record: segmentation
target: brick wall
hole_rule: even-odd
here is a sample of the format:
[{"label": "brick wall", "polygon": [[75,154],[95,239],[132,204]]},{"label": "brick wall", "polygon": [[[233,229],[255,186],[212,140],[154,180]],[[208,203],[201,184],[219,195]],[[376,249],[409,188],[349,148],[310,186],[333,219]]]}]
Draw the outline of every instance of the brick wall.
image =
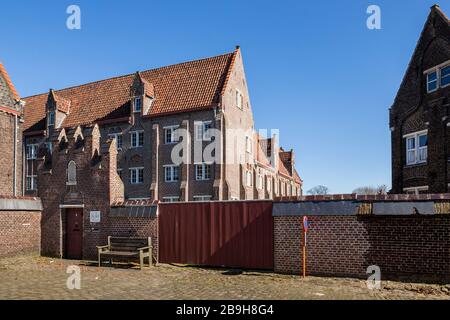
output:
[{"label": "brick wall", "polygon": [[107,236],[134,237],[152,237],[153,253],[154,260],[158,261],[158,218],[130,217],[110,217],[108,225],[104,230],[104,234]]},{"label": "brick wall", "polygon": [[[309,274],[318,275],[349,276],[365,277],[367,266],[376,265],[381,268],[382,276],[393,274],[413,274],[450,275],[450,215],[435,215],[433,216],[312,216],[308,217],[311,224],[308,234],[307,243],[307,269]],[[302,257],[301,253],[302,237],[301,228],[302,216],[282,216],[274,218],[274,256],[276,272],[300,274]]]},{"label": "brick wall", "polygon": [[41,233],[40,225],[41,221],[41,213],[37,211],[8,211],[0,210],[0,257],[11,256],[25,254],[32,254],[39,255],[40,251]]}]

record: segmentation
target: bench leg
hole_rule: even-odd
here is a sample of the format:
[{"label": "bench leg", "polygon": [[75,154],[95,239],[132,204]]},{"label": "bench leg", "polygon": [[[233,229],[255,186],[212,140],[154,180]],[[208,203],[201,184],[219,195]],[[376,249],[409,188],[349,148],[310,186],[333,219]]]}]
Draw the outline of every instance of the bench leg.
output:
[{"label": "bench leg", "polygon": [[142,254],[140,256],[140,268],[142,271],[144,264],[144,258]]}]

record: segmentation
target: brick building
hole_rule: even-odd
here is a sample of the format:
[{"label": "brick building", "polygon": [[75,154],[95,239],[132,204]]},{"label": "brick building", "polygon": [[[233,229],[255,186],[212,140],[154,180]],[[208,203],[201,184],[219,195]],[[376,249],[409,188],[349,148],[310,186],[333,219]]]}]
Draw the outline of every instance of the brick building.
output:
[{"label": "brick building", "polygon": [[448,164],[450,159],[450,107],[449,103],[450,87],[450,23],[448,18],[441,10],[438,5],[432,7],[393,105],[390,110],[390,119],[392,154],[392,193],[444,193],[449,191],[450,181],[450,168]]},{"label": "brick building", "polygon": [[0,195],[9,196],[17,196],[22,195],[22,170],[23,166],[22,149],[23,103],[20,99],[2,63],[0,61],[0,147],[2,151],[0,159],[0,166],[2,169],[0,172]]},{"label": "brick building", "polygon": [[214,57],[183,63],[95,82],[61,90],[51,90],[47,93],[26,98],[24,136],[26,151],[26,194],[33,195],[45,193],[39,179],[38,167],[40,162],[51,162],[53,149],[52,138],[54,133],[65,127],[68,133],[79,127],[98,125],[102,144],[115,137],[118,150],[117,161],[117,171],[123,182],[126,200],[146,199],[170,202],[177,201],[231,200],[246,199],[269,199],[281,196],[298,196],[302,194],[302,182],[295,168],[294,152],[284,150],[278,146],[278,134],[265,137],[256,134],[241,51],[238,46],[234,52]]}]

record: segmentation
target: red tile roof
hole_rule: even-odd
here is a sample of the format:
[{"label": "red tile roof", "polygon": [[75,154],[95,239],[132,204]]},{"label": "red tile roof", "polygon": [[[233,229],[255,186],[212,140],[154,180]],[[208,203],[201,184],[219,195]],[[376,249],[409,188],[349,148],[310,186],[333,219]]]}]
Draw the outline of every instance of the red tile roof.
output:
[{"label": "red tile roof", "polygon": [[[140,72],[143,79],[154,86],[154,92],[155,98],[150,111],[151,116],[161,115],[167,113],[175,113],[195,110],[208,109],[219,102],[220,96],[226,81],[232,61],[237,53],[238,49],[234,52],[204,59],[192,61]],[[71,101],[70,112],[63,124],[64,127],[69,127],[88,124],[99,121],[119,118],[130,115],[130,89],[135,73],[56,91],[57,96]],[[25,98],[26,103],[25,110],[25,130],[32,131],[45,129],[45,110],[48,94],[42,94]]]},{"label": "red tile roof", "polygon": [[0,63],[0,75],[3,76],[4,79],[10,90],[13,95],[13,96],[16,101],[20,100],[20,98],[9,76],[6,70],[1,62]]}]

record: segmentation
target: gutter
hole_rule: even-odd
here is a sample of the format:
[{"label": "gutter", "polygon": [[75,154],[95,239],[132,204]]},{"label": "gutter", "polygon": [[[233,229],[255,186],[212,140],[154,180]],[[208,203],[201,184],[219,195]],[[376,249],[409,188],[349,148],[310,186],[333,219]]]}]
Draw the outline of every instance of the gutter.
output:
[{"label": "gutter", "polygon": [[13,169],[13,196],[16,197],[17,195],[17,137],[18,121],[18,117],[16,113],[14,116],[14,139],[13,156],[14,160]]}]

